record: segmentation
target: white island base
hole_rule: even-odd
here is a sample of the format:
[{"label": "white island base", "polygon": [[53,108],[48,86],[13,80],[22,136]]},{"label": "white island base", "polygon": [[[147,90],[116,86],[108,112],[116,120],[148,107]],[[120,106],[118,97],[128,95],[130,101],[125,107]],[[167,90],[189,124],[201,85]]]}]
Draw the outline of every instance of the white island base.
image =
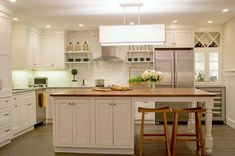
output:
[{"label": "white island base", "polygon": [[148,90],[135,90],[127,92],[93,92],[89,90],[76,90],[50,94],[54,97],[53,112],[53,144],[55,152],[76,153],[116,154],[130,154],[134,155],[134,103],[137,101],[144,101],[175,102],[193,102],[202,101],[206,102],[205,106],[206,108],[205,145],[207,154],[211,154],[213,147],[213,139],[211,131],[212,129],[212,112],[214,95],[197,89],[176,89],[158,89],[155,93]]}]

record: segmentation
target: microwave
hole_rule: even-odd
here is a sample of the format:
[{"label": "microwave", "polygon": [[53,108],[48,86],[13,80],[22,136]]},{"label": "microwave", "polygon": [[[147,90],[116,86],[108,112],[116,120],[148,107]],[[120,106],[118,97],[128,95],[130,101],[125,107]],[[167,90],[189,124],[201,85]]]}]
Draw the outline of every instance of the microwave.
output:
[{"label": "microwave", "polygon": [[48,78],[46,77],[35,77],[34,80],[34,87],[47,87],[48,85]]}]

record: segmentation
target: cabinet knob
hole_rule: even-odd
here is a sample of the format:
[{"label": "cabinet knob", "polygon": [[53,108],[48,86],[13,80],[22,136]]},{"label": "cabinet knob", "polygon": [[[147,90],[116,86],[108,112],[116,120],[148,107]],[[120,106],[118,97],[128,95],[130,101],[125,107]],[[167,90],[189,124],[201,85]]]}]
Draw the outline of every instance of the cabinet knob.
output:
[{"label": "cabinet knob", "polygon": [[31,104],[32,103],[28,104],[30,107]]},{"label": "cabinet knob", "polygon": [[19,106],[15,105],[15,109],[16,108]]},{"label": "cabinet knob", "polygon": [[10,114],[8,113],[6,114],[4,114],[4,116],[8,116]]},{"label": "cabinet knob", "polygon": [[113,106],[116,106],[116,103],[113,103]]},{"label": "cabinet knob", "polygon": [[108,104],[111,106],[114,104],[110,103]]},{"label": "cabinet knob", "polygon": [[3,132],[9,132],[11,130],[9,129],[8,129]]}]

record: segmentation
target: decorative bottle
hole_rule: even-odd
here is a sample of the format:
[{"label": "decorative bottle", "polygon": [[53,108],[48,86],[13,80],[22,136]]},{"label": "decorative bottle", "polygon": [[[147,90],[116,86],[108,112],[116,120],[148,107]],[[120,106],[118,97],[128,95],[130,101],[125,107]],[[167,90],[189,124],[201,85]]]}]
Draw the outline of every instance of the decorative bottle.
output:
[{"label": "decorative bottle", "polygon": [[75,46],[75,52],[77,52],[81,51],[81,47],[79,42],[77,42]]},{"label": "decorative bottle", "polygon": [[68,43],[66,49],[67,52],[72,52],[74,48],[73,49],[73,45],[71,41],[69,42]]},{"label": "decorative bottle", "polygon": [[85,41],[83,45],[83,51],[89,51],[88,43]]}]

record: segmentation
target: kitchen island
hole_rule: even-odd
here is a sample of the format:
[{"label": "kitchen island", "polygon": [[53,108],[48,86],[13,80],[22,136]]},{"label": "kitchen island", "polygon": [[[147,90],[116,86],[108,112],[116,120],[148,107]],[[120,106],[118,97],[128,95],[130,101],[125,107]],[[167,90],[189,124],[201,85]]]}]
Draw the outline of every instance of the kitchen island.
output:
[{"label": "kitchen island", "polygon": [[76,89],[50,94],[54,97],[53,112],[54,121],[53,124],[53,145],[56,152],[85,153],[99,153],[122,154],[134,154],[134,120],[133,107],[135,102],[138,101],[144,100],[164,102],[196,102],[201,101],[205,102],[206,112],[205,141],[206,151],[208,154],[212,153],[213,144],[212,129],[212,116],[213,100],[215,94],[192,88],[157,88],[155,92],[148,89],[135,89],[131,91],[115,91],[105,92],[93,91],[90,89]]}]

